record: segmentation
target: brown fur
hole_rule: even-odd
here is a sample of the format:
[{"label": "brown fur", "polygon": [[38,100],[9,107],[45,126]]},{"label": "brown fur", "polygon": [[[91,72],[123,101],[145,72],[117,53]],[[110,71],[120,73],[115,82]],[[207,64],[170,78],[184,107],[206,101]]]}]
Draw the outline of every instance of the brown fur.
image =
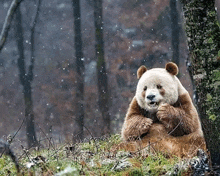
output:
[{"label": "brown fur", "polygon": [[178,101],[174,105],[164,104],[160,106],[156,114],[151,114],[146,111],[139,106],[137,102],[136,98],[133,98],[126,115],[122,131],[122,136],[125,142],[119,145],[119,148],[123,148],[130,151],[138,151],[139,149],[146,148],[147,146],[154,150],[181,157],[191,157],[196,155],[198,148],[206,150],[206,146],[204,138],[201,129],[200,121],[196,110],[188,93],[179,96]]},{"label": "brown fur", "polygon": [[160,94],[163,96],[165,93],[165,89],[161,88],[160,90]]},{"label": "brown fur", "polygon": [[138,69],[137,74],[137,78],[140,79],[144,72],[145,73],[147,70],[148,69],[144,66],[142,66]]},{"label": "brown fur", "polygon": [[145,97],[145,91],[143,91],[142,94],[143,97]]},{"label": "brown fur", "polygon": [[178,73],[178,68],[176,64],[172,62],[170,62],[166,64],[165,69],[170,73],[174,75],[177,75]]},{"label": "brown fur", "polygon": [[196,155],[199,148],[200,149],[206,150],[206,148],[205,141],[203,137],[195,133],[191,133],[190,135],[186,135],[178,137],[174,137],[167,133],[167,132],[163,125],[158,123],[153,123],[148,133],[144,137],[139,139],[140,140],[125,142],[116,147],[119,149],[124,149],[132,152],[136,152],[140,151],[144,149],[148,149],[154,152],[161,152],[170,156],[174,155],[180,157],[192,157]]}]

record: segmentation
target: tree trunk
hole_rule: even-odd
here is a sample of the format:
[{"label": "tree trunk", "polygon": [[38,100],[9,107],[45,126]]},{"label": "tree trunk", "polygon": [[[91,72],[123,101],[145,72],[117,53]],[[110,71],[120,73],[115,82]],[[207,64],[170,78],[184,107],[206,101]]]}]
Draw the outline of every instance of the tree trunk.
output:
[{"label": "tree trunk", "polygon": [[23,36],[22,23],[22,19],[21,14],[19,6],[16,11],[16,29],[17,43],[19,55],[18,61],[19,75],[20,81],[23,87],[24,100],[25,106],[26,129],[27,140],[28,146],[29,148],[34,146],[38,145],[38,143],[36,137],[35,129],[34,120],[33,106],[32,99],[31,82],[33,78],[33,73],[29,74],[26,74],[25,65],[24,49],[23,40],[24,42]]},{"label": "tree trunk", "polygon": [[95,44],[97,63],[97,76],[98,82],[99,108],[101,112],[104,123],[104,127],[102,132],[103,136],[105,134],[109,134],[110,132],[110,122],[109,103],[109,97],[108,84],[108,80],[105,63],[104,52],[104,48],[103,29],[102,8],[102,0],[94,0],[94,12],[95,30],[95,34],[96,44]]},{"label": "tree trunk", "polygon": [[179,16],[177,9],[177,1],[175,0],[170,0],[170,12],[171,22],[172,38],[172,61],[176,63],[179,67],[179,31],[180,27],[179,29],[178,18],[178,14]]},{"label": "tree trunk", "polygon": [[25,103],[25,108],[26,126],[26,131],[28,146],[30,148],[34,146],[37,146],[38,144],[35,131],[35,127],[34,116],[32,100],[31,84],[30,81],[26,81],[25,85],[23,85],[24,91],[23,90]]},{"label": "tree trunk", "polygon": [[197,103],[198,110],[201,118],[204,133],[208,149],[211,153],[212,161],[220,163],[220,151],[219,153],[220,144],[219,140],[220,136],[219,130],[220,122],[220,116],[219,112],[220,106],[219,100],[220,96],[219,90],[220,76],[220,65],[219,61],[220,53],[220,32],[219,27],[217,23],[217,17],[214,4],[214,0],[207,1],[195,0],[182,0],[184,7],[184,13],[186,24],[186,34],[187,34],[190,57],[187,64],[189,66],[196,88],[196,95],[198,96]]},{"label": "tree trunk", "polygon": [[76,86],[75,105],[75,112],[77,127],[74,131],[76,131],[73,133],[78,133],[78,136],[81,141],[84,137],[83,126],[84,128],[84,63],[82,47],[81,27],[81,21],[80,4],[80,0],[73,0],[74,20],[75,41],[75,45],[76,69],[77,73],[76,78],[77,83]]}]

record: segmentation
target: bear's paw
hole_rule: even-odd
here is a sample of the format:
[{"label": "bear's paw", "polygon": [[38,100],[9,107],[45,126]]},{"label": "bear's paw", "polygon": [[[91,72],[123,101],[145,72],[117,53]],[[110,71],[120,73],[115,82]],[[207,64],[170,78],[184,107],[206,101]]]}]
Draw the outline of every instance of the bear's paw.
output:
[{"label": "bear's paw", "polygon": [[144,118],[141,122],[141,124],[139,126],[139,130],[141,135],[148,132],[153,122],[153,120],[149,118]]},{"label": "bear's paw", "polygon": [[160,121],[164,124],[166,128],[170,128],[172,126],[172,122],[176,121],[178,119],[178,115],[179,115],[176,111],[176,109],[172,106],[168,104],[163,104],[159,106],[157,114],[157,117],[159,120]]}]

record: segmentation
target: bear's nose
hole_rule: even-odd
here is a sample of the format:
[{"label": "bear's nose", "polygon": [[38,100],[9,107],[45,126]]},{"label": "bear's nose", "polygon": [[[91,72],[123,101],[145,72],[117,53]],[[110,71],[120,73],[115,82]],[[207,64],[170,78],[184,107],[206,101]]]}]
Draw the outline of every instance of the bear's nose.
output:
[{"label": "bear's nose", "polygon": [[155,95],[149,95],[148,94],[147,99],[152,100],[155,98]]}]

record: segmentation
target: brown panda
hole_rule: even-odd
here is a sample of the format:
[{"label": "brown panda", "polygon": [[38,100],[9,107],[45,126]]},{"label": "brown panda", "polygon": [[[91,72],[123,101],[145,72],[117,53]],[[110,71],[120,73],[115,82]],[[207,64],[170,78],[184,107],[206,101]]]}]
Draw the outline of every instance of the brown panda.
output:
[{"label": "brown panda", "polygon": [[137,85],[136,94],[129,106],[122,129],[122,137],[125,142],[120,146],[128,150],[133,151],[149,146],[154,149],[154,150],[181,157],[190,157],[196,155],[198,149],[206,150],[206,146],[200,120],[197,112],[187,91],[182,85],[176,76],[178,73],[178,66],[174,63],[171,62],[166,64],[165,68],[154,68],[149,70],[144,66],[142,66],[138,69],[137,74],[139,81]]}]

